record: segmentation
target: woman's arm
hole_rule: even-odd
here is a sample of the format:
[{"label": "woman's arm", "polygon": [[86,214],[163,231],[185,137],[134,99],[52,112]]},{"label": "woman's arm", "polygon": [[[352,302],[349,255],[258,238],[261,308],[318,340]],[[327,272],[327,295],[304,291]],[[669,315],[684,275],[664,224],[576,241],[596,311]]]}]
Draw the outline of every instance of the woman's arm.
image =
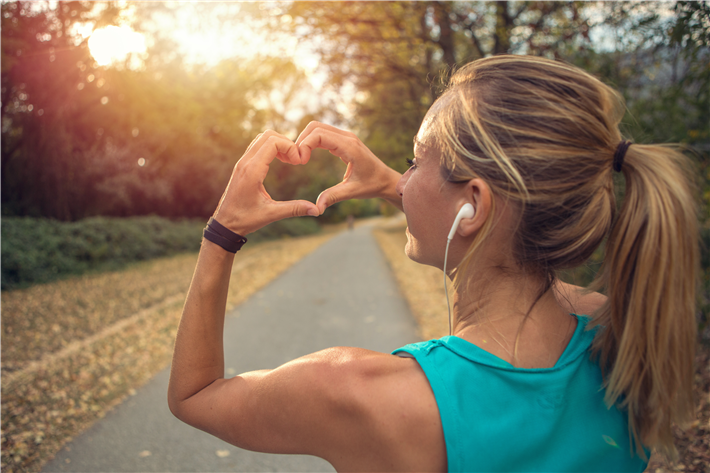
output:
[{"label": "woman's arm", "polygon": [[196,267],[185,304],[176,339],[171,369],[168,397],[169,408],[177,417],[182,418],[185,403],[202,390],[224,375],[223,340],[223,328],[227,294],[234,255],[207,240],[203,240]]},{"label": "woman's arm", "polygon": [[[230,276],[234,255],[215,244],[204,239],[184,308],[175,343],[168,397],[170,409],[175,415],[189,423],[209,431],[209,426],[220,420],[214,418],[214,393],[220,391],[224,367],[222,339],[225,309]],[[293,164],[300,164],[301,160],[298,149],[293,142],[274,132],[268,131],[255,139],[235,167],[228,185],[215,213],[215,218],[226,227],[239,234],[246,235],[274,221],[287,217],[319,213],[314,204],[306,201],[274,202],[267,194],[262,183],[274,158]]]},{"label": "woman's arm", "polygon": [[311,151],[316,148],[326,149],[347,164],[346,172],[342,182],[322,192],[319,196],[316,203],[321,213],[328,207],[338,202],[354,198],[362,199],[379,197],[385,199],[396,207],[402,210],[401,196],[395,190],[401,174],[390,168],[378,158],[352,133],[327,125],[317,122],[310,122],[295,142],[299,147],[304,164],[310,160]]},{"label": "woman's arm", "polygon": [[[300,148],[288,139],[272,131],[267,131],[256,138],[236,165],[215,213],[215,219],[234,232],[244,236],[272,222],[288,217],[320,214],[326,207],[322,200],[333,204],[341,197],[380,196],[396,201],[394,189],[397,174],[377,159],[353,134],[312,122],[299,138]],[[231,267],[235,256],[210,242],[204,240],[187,298],[176,341],[169,392],[170,408],[177,412],[182,402],[223,376],[222,329]],[[306,164],[310,157],[310,150],[316,147],[325,147],[340,156],[349,166],[344,182],[321,195],[322,209],[307,201],[275,202],[270,198],[263,185],[270,163],[276,158],[291,164]]]},{"label": "woman's arm", "polygon": [[[445,448],[436,403],[426,378],[414,360],[353,348],[333,348],[300,358],[275,369],[245,373],[230,379],[224,379],[223,328],[228,286],[234,255],[204,239],[176,337],[168,394],[169,408],[180,420],[240,447],[261,452],[313,454],[326,459],[339,470],[358,471],[381,471],[389,469],[431,471],[445,469]],[[263,180],[274,157],[293,164],[302,162],[296,144],[273,132],[266,132],[255,140],[236,166],[214,218],[233,231],[245,235],[278,218],[303,215],[316,210],[314,204],[305,201],[273,202],[263,188]]]},{"label": "woman's arm", "polygon": [[186,423],[245,449],[270,453],[312,454],[325,459],[340,471],[443,471],[446,465],[444,440],[435,399],[424,374],[414,360],[361,349],[340,347],[324,350],[289,362],[276,369],[245,373],[230,379],[223,378],[224,363],[222,342],[225,300],[233,256],[209,241],[204,240],[178,332],[169,385],[169,406],[174,415]]}]

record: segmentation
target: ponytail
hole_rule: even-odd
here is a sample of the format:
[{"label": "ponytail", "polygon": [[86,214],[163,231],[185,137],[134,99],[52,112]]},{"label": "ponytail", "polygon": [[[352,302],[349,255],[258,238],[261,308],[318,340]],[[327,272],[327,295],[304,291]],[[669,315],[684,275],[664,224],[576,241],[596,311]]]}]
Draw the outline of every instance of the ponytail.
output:
[{"label": "ponytail", "polygon": [[629,429],[639,456],[646,457],[642,445],[655,448],[672,460],[677,456],[671,431],[672,422],[682,425],[694,419],[693,386],[693,365],[696,337],[695,294],[698,271],[698,223],[696,206],[691,186],[689,159],[672,147],[635,144],[628,149],[622,169],[626,182],[626,195],[607,242],[602,269],[594,284],[595,289],[607,292],[608,300],[595,314],[591,325],[601,327],[592,347],[594,354],[599,357],[606,384],[606,401],[609,406],[615,404],[628,411]]},{"label": "ponytail", "polygon": [[[477,60],[456,71],[449,87],[439,100],[449,100],[437,114],[432,126],[442,154],[443,174],[454,183],[481,177],[498,197],[521,209],[512,252],[520,269],[532,274],[537,273],[549,280],[559,271],[574,268],[586,261],[607,237],[605,258],[593,288],[609,295],[605,304],[593,315],[590,325],[599,327],[591,350],[603,370],[606,402],[627,411],[630,436],[640,456],[645,457],[644,447],[655,448],[671,459],[676,454],[670,425],[688,423],[694,416],[692,393],[696,333],[695,294],[698,271],[698,222],[690,160],[674,147],[620,143],[619,125],[626,111],[621,94],[574,66],[537,57],[504,55]],[[626,195],[619,213],[615,202],[613,170],[622,172],[626,181]],[[477,240],[467,253],[463,264],[480,248]],[[485,239],[488,226],[478,236]]]}]

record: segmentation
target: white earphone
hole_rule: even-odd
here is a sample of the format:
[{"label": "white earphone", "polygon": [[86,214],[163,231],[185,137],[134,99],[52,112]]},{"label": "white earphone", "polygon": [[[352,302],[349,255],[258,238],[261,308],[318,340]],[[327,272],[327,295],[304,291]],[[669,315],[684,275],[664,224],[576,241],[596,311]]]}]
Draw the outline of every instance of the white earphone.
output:
[{"label": "white earphone", "polygon": [[460,223],[463,218],[473,218],[475,214],[475,210],[471,203],[467,203],[462,206],[457,215],[452,226],[448,235],[448,241],[451,241]]},{"label": "white earphone", "polygon": [[471,203],[467,203],[462,206],[457,215],[448,235],[445,253],[445,257],[443,270],[444,274],[444,284],[448,311],[449,331],[449,335],[452,335],[451,312],[448,292],[447,287],[447,275],[446,270],[449,246],[462,219],[465,218],[473,218],[475,214],[475,209]]}]

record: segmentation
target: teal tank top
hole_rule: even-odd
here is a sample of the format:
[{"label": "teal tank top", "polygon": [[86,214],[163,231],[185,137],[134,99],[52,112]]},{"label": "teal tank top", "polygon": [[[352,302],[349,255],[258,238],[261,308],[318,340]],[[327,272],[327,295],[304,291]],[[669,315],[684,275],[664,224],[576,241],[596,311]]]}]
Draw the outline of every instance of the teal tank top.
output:
[{"label": "teal tank top", "polygon": [[590,359],[589,350],[595,331],[585,330],[589,318],[578,315],[577,328],[563,354],[552,369],[521,369],[466,341],[454,336],[407,345],[393,352],[394,354],[409,353],[416,359],[427,377],[436,399],[442,423],[447,452],[448,470],[454,472],[477,471],[631,471],[642,472],[648,464],[632,452],[626,415],[613,406],[606,408],[600,367]]}]

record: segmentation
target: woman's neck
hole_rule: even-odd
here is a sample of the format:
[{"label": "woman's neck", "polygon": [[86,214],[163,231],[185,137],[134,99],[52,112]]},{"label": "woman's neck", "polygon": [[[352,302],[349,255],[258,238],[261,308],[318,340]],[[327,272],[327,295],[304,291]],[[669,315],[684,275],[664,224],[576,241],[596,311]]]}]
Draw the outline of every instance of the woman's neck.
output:
[{"label": "woman's neck", "polygon": [[[564,351],[576,327],[576,318],[572,316],[559,305],[551,288],[546,289],[542,278],[523,274],[502,274],[491,267],[488,271],[475,271],[487,278],[473,276],[468,278],[459,285],[453,297],[453,335],[466,340],[518,367],[529,368],[544,368],[553,366]],[[499,277],[490,277],[498,273]]]}]

